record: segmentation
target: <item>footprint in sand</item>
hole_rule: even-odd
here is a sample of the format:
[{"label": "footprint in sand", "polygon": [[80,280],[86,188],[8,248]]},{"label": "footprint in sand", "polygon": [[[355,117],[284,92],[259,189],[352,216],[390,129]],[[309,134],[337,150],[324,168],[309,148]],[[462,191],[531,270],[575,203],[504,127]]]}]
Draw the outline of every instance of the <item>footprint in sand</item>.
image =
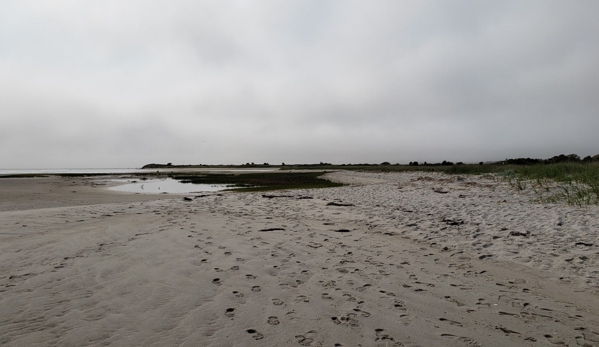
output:
[{"label": "footprint in sand", "polygon": [[310,298],[304,295],[299,295],[293,300],[297,303],[305,302],[306,303],[310,302]]},{"label": "footprint in sand", "polygon": [[278,305],[283,305],[284,302],[281,300],[277,298],[273,298],[275,299],[272,299],[272,303],[275,305],[280,306]]},{"label": "footprint in sand", "polygon": [[463,324],[459,322],[451,320],[444,318],[439,318],[439,321],[447,322],[448,323],[455,326],[463,327]]},{"label": "footprint in sand", "polygon": [[396,295],[395,293],[391,292],[387,292],[383,290],[378,291],[380,292],[387,295],[388,296],[390,296],[395,297]]},{"label": "footprint in sand", "polygon": [[305,346],[311,346],[312,344],[318,336],[318,332],[314,331],[316,330],[311,330],[303,335],[299,335],[295,336],[295,337],[300,345]]},{"label": "footprint in sand", "polygon": [[271,325],[278,325],[280,323],[278,319],[279,318],[275,316],[271,316],[269,317],[268,318],[267,323]]},{"label": "footprint in sand", "polygon": [[402,314],[401,316],[400,314],[399,320],[402,325],[407,326],[411,324],[412,322],[411,316],[407,314]]},{"label": "footprint in sand", "polygon": [[258,332],[254,329],[249,329],[245,331],[248,332],[246,333],[252,334],[253,339],[256,340],[260,340],[264,338],[264,335]]},{"label": "footprint in sand", "polygon": [[239,266],[233,266],[232,265],[231,270],[239,270]]},{"label": "footprint in sand", "polygon": [[564,340],[556,336],[554,336],[550,334],[545,334],[544,337],[551,343],[557,345],[567,345]]},{"label": "footprint in sand", "polygon": [[300,320],[300,319],[295,311],[291,311],[286,313],[286,316],[289,320],[294,321]]},{"label": "footprint in sand", "polygon": [[234,313],[235,309],[233,308],[227,308],[225,312],[225,315],[228,317],[232,318],[236,315]]},{"label": "footprint in sand", "polygon": [[476,304],[476,305],[480,306],[484,306],[489,307],[492,305],[488,302],[485,301],[487,300],[483,298],[479,298],[477,303]]},{"label": "footprint in sand", "polygon": [[471,338],[467,337],[463,337],[457,336],[450,334],[445,333],[440,336],[444,337],[459,341],[464,342],[466,347],[482,347],[482,345],[477,341]]},{"label": "footprint in sand", "polygon": [[[575,328],[575,330],[581,331],[583,336],[582,339],[586,341],[591,341],[597,343],[599,343],[599,333],[592,331],[587,328],[583,327],[578,327],[580,328]],[[584,343],[577,343],[580,345],[584,345]]]},{"label": "footprint in sand", "polygon": [[361,292],[366,290],[367,289],[373,285],[370,284],[366,284],[361,287],[357,288],[356,289],[356,290]]},{"label": "footprint in sand", "polygon": [[347,297],[347,301],[356,302],[357,300],[356,298],[347,293],[346,293],[341,296]]},{"label": "footprint in sand", "polygon": [[355,318],[357,318],[357,314],[353,313],[349,313],[344,316],[338,317],[331,317],[333,323],[338,324],[336,325],[342,324],[346,324],[352,327],[358,327],[359,325],[359,321]]},{"label": "footprint in sand", "polygon": [[364,317],[369,317],[372,315],[369,312],[363,311],[357,308],[356,308],[352,310],[359,313]]},{"label": "footprint in sand", "polygon": [[384,329],[378,328],[380,329],[375,329],[376,339],[375,341],[386,340],[394,340],[387,334],[386,334]]},{"label": "footprint in sand", "polygon": [[323,293],[322,296],[323,299],[331,300],[333,299],[332,296],[331,296],[327,293]]},{"label": "footprint in sand", "polygon": [[422,284],[427,286],[430,287],[435,287],[435,284],[423,282],[417,281],[413,283],[419,284]]},{"label": "footprint in sand", "polygon": [[256,279],[256,276],[249,274],[245,276],[247,277],[245,278],[250,279]]},{"label": "footprint in sand", "polygon": [[259,286],[254,286],[250,289],[254,292],[259,292],[261,291],[261,287]]},{"label": "footprint in sand", "polygon": [[221,283],[219,278],[214,278],[216,279],[213,279],[212,283],[216,285],[220,285],[223,283]]},{"label": "footprint in sand", "polygon": [[244,294],[237,291],[233,291],[232,293],[237,297],[239,298],[244,297]]},{"label": "footprint in sand", "polygon": [[458,307],[459,307],[467,305],[457,299],[450,297],[452,296],[444,296],[445,300],[455,303]]}]

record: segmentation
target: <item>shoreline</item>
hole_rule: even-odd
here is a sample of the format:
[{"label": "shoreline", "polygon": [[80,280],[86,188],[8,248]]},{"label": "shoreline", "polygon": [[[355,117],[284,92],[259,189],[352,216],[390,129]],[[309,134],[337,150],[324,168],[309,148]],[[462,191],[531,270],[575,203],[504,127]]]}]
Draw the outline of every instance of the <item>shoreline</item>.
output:
[{"label": "shoreline", "polygon": [[599,261],[596,242],[599,230],[597,206],[579,208],[563,205],[532,203],[529,192],[518,193],[506,183],[468,176],[454,177],[433,173],[367,173],[339,171],[326,176],[349,186],[335,188],[281,191],[278,197],[265,198],[261,193],[218,192],[184,202],[181,196],[116,193],[94,185],[95,178],[36,178],[0,180],[0,270],[0,345],[157,345],[256,346],[285,345],[310,346],[507,346],[552,345],[561,342],[571,345],[599,345]]}]

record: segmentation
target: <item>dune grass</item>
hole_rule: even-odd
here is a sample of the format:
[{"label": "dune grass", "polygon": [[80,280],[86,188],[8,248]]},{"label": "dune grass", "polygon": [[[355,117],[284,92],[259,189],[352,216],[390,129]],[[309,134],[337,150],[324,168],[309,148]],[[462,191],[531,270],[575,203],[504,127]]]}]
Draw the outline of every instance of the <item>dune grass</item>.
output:
[{"label": "dune grass", "polygon": [[555,203],[560,203],[564,202],[570,205],[580,206],[599,205],[599,162],[563,162],[561,163],[525,165],[490,164],[480,165],[474,164],[452,165],[420,165],[416,166],[394,165],[309,165],[286,166],[282,169],[318,169],[339,170],[349,170],[370,172],[437,172],[455,175],[487,175],[491,178],[505,180],[517,190],[531,189],[538,193],[540,202]]},{"label": "dune grass", "polygon": [[565,202],[571,205],[579,206],[594,205],[599,204],[599,163],[560,163],[545,165],[533,165],[519,166],[498,172],[497,176],[502,177],[507,180],[512,186],[519,190],[532,189],[540,196],[539,201],[553,203]]}]

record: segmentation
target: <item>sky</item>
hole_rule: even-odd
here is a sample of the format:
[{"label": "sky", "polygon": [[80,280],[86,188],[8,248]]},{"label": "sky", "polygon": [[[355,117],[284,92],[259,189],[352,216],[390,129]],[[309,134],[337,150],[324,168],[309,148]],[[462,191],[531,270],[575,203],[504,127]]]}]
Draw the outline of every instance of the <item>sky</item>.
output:
[{"label": "sky", "polygon": [[173,0],[57,1],[0,0],[0,169],[140,167],[148,163],[199,164],[288,163],[393,163],[454,161],[475,162],[521,157],[547,158],[560,154],[596,155],[599,151],[599,0],[405,1],[300,0],[212,1]]}]

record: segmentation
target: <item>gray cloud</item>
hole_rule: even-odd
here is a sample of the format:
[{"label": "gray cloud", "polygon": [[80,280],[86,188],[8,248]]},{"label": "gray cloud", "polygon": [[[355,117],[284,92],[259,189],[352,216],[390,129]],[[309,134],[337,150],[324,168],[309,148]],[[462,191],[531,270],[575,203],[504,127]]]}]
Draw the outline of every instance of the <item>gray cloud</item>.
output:
[{"label": "gray cloud", "polygon": [[504,1],[500,2],[384,1],[264,1],[259,3],[174,1],[104,1],[99,3],[24,1],[4,3],[0,18],[0,168],[140,166],[149,162],[199,163],[292,162],[336,162],[481,161],[523,156],[546,157],[561,153],[599,154],[599,102],[596,96],[599,89],[599,24],[594,17],[599,8],[596,1]]}]

